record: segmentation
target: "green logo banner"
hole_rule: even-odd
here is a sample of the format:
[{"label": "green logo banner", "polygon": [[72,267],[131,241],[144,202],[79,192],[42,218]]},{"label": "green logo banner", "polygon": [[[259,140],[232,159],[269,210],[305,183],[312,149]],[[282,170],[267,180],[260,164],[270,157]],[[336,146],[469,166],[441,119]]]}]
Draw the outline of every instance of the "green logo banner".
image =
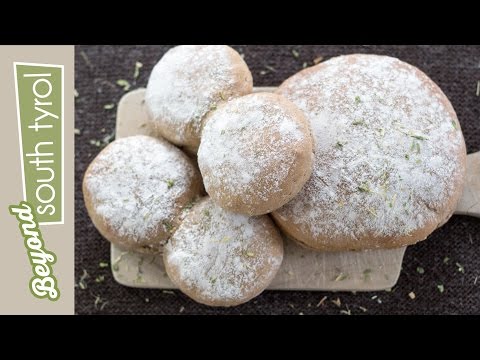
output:
[{"label": "green logo banner", "polygon": [[23,177],[24,200],[31,204],[35,212],[40,225],[62,224],[64,207],[63,160],[63,116],[64,86],[63,82],[64,70],[62,65],[19,63],[14,63],[19,131]]}]

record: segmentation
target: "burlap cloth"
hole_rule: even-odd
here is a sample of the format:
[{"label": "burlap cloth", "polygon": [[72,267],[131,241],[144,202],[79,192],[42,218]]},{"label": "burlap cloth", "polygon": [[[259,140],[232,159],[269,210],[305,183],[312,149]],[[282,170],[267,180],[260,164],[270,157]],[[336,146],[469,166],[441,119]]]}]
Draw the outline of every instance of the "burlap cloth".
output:
[{"label": "burlap cloth", "polygon": [[[115,127],[115,109],[107,110],[109,104],[116,104],[124,93],[122,87],[117,85],[117,80],[124,79],[130,82],[133,88],[146,86],[149,74],[154,65],[171,46],[77,46],[75,56],[77,97],[76,102],[76,127],[81,132],[76,137],[75,206],[76,228],[75,280],[77,284],[85,270],[88,275],[80,287],[76,287],[76,313],[82,314],[306,314],[480,314],[480,219],[456,216],[446,225],[430,236],[429,240],[408,248],[399,282],[391,292],[363,293],[287,292],[267,291],[249,303],[232,309],[215,309],[197,304],[179,292],[127,288],[115,283],[109,268],[99,268],[99,262],[109,262],[109,245],[94,228],[85,210],[81,188],[81,181],[87,166],[101,149],[93,143],[113,132]],[[428,74],[443,90],[453,103],[463,129],[469,153],[480,151],[480,98],[477,94],[477,83],[480,79],[480,46],[257,46],[234,46],[245,58],[252,72],[256,86],[274,86],[301,69],[304,63],[310,64],[319,57],[326,59],[338,55],[358,52],[390,55],[415,65]],[[143,64],[137,80],[133,81],[136,61]],[[412,292],[416,295],[414,299],[409,298]],[[443,285],[443,292],[438,288]]]}]

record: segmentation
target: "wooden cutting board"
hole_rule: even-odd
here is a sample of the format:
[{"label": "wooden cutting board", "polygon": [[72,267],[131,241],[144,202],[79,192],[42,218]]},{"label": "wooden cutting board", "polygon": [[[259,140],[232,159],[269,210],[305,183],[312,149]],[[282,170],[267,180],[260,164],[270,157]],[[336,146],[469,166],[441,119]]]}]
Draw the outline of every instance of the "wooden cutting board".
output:
[{"label": "wooden cutting board", "polygon": [[[297,290],[364,291],[372,291],[389,289],[395,285],[400,274],[405,248],[385,250],[373,250],[353,252],[341,252],[335,253],[315,252],[301,248],[289,239],[285,239],[285,254],[283,263],[277,275],[269,289],[280,290]],[[125,286],[141,288],[175,289],[165,271],[161,255],[145,255],[123,251],[112,244],[111,249],[111,265],[113,274],[116,281]],[[118,104],[117,119],[116,139],[139,134],[158,136],[148,127],[148,116],[144,103],[144,97],[145,89],[137,89],[125,95]],[[475,216],[480,217],[480,152],[468,156],[468,166],[467,182],[462,199],[459,203],[457,210],[458,214]],[[255,88],[255,92],[275,90],[273,88]]]}]

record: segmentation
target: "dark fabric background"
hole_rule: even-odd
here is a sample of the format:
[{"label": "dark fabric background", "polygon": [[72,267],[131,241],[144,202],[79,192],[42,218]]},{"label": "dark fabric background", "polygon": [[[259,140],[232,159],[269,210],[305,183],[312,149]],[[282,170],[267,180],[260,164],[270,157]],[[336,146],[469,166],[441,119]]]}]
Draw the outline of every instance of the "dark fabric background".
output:
[{"label": "dark fabric background", "polygon": [[[90,140],[100,140],[114,131],[116,110],[105,110],[104,105],[118,102],[125,91],[115,83],[119,79],[125,79],[132,83],[132,88],[145,87],[152,67],[171,46],[77,46],[75,56],[77,97],[76,102],[76,127],[81,133],[76,136],[76,179],[75,277],[77,283],[85,270],[90,276],[84,280],[85,288],[76,287],[76,313],[82,314],[306,314],[458,314],[480,314],[480,219],[456,216],[446,225],[432,234],[428,240],[415,246],[408,247],[399,281],[391,292],[361,293],[289,292],[267,291],[249,303],[230,309],[217,309],[199,305],[177,291],[130,289],[114,282],[109,268],[99,268],[100,261],[109,262],[109,243],[102,238],[92,225],[84,207],[81,185],[82,178],[87,166],[100,150]],[[415,65],[428,74],[443,90],[453,103],[463,129],[469,154],[480,150],[480,97],[476,96],[477,81],[480,81],[480,46],[256,46],[234,46],[245,58],[252,72],[256,86],[275,86],[302,68],[303,63],[311,63],[320,56],[326,59],[338,55],[358,52],[390,55]],[[135,84],[133,80],[134,68],[138,60],[144,65]],[[440,283],[445,289],[442,294],[437,287]],[[417,297],[413,300],[408,296],[413,291]],[[464,267],[464,272],[459,271],[457,263]],[[423,275],[417,271],[418,266],[424,269]],[[104,280],[97,283],[95,279],[102,276]],[[339,298],[341,306],[332,303]],[[322,305],[316,306],[326,296]],[[451,259],[445,264],[445,257]]]}]

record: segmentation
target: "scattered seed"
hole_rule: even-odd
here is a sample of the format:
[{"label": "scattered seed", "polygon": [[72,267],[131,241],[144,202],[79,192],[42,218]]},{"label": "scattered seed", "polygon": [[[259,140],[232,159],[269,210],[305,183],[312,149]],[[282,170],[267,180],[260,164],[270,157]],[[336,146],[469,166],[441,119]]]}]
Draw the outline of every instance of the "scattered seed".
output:
[{"label": "scattered seed", "polygon": [[319,303],[315,306],[318,307],[322,306],[327,299],[329,297],[325,296],[319,301]]},{"label": "scattered seed", "polygon": [[171,295],[175,295],[175,292],[170,290],[163,290],[162,293]]},{"label": "scattered seed", "polygon": [[480,81],[477,81],[477,86],[476,95],[477,97],[480,96]]},{"label": "scattered seed", "polygon": [[116,81],[116,84],[121,87],[123,87],[123,89],[125,92],[129,90],[130,90],[131,86],[129,82],[127,80],[123,79],[120,79]]},{"label": "scattered seed", "polygon": [[323,56],[319,56],[317,57],[313,60],[314,65],[315,64],[316,65],[320,63],[324,60],[324,57]]},{"label": "scattered seed", "polygon": [[464,269],[463,265],[457,262],[456,265],[458,269],[459,272],[464,273],[465,273],[465,269]]},{"label": "scattered seed", "polygon": [[100,262],[99,265],[100,268],[106,268],[110,265],[106,262]]},{"label": "scattered seed", "polygon": [[437,284],[437,288],[441,294],[442,293],[443,293],[445,289],[444,290],[444,285],[440,284],[438,286]]},{"label": "scattered seed", "polygon": [[448,263],[450,259],[449,257],[445,257],[443,260],[444,265],[445,264],[449,264]]},{"label": "scattered seed", "polygon": [[416,296],[414,292],[410,292],[408,295],[412,300],[416,298]]},{"label": "scattered seed", "polygon": [[358,306],[360,310],[364,311],[362,312],[367,312],[367,308],[366,308],[362,306]]},{"label": "scattered seed", "polygon": [[85,290],[87,287],[87,285],[85,281],[88,277],[89,279],[89,275],[86,269],[83,269],[83,272],[81,276],[79,281],[78,286],[80,289]]},{"label": "scattered seed", "polygon": [[332,303],[336,305],[337,307],[341,307],[341,301],[338,297],[336,300],[332,300]]},{"label": "scattered seed", "polygon": [[424,268],[420,267],[417,267],[417,272],[420,274],[424,274],[425,271]]},{"label": "scattered seed", "polygon": [[265,68],[271,72],[274,73],[278,72],[277,71],[277,70],[271,66],[267,65],[265,65]]},{"label": "scattered seed", "polygon": [[103,275],[99,275],[101,276],[97,276],[95,280],[96,283],[101,283],[105,280],[105,276]]},{"label": "scattered seed", "polygon": [[74,97],[77,98],[79,97],[79,94],[77,90],[75,88],[74,91]]},{"label": "scattered seed", "polygon": [[136,80],[140,74],[140,70],[143,66],[143,64],[142,63],[137,61],[135,64],[135,67],[134,74],[133,78]]},{"label": "scattered seed", "polygon": [[180,309],[179,308],[179,313],[183,313],[185,309],[182,305]]},{"label": "scattered seed", "polygon": [[114,108],[115,106],[115,104],[112,103],[104,105],[104,109],[106,110],[110,110]]},{"label": "scattered seed", "polygon": [[292,49],[292,55],[295,56],[293,57],[297,59],[301,56],[300,55],[298,51],[294,49],[293,51]]},{"label": "scattered seed", "polygon": [[74,134],[77,135],[81,135],[81,130],[77,128],[74,129]]}]

